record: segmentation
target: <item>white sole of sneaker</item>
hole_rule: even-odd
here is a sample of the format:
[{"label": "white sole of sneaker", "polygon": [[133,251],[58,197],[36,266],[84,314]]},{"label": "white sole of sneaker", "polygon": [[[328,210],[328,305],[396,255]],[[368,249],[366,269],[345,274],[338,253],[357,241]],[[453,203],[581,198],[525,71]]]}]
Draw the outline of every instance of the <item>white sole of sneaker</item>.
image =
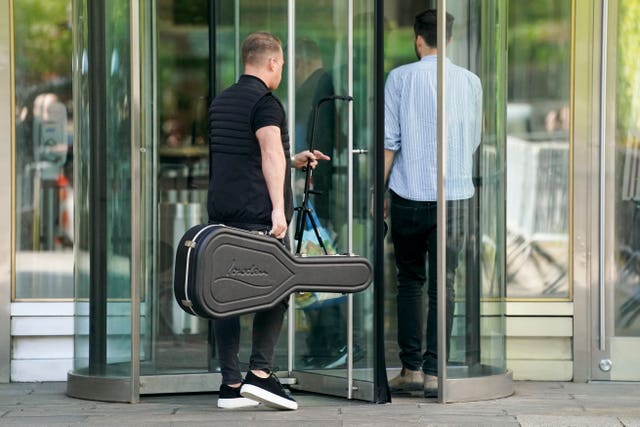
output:
[{"label": "white sole of sneaker", "polygon": [[266,406],[276,409],[296,410],[298,406],[297,402],[281,397],[251,384],[243,384],[240,392],[242,396],[262,403]]},{"label": "white sole of sneaker", "polygon": [[238,409],[252,407],[260,406],[260,402],[253,400],[249,398],[242,397],[240,398],[218,399],[217,407],[223,409]]}]

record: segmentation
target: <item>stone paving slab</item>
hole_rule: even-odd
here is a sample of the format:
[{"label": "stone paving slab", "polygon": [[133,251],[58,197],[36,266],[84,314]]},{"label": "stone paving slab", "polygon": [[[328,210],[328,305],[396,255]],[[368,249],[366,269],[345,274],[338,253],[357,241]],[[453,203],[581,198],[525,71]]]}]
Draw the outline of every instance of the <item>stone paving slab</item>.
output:
[{"label": "stone paving slab", "polygon": [[128,404],[97,402],[70,398],[65,395],[66,383],[28,383],[0,384],[0,425],[17,426],[181,426],[239,426],[258,425],[262,427],[304,426],[309,427],[344,426],[366,427],[381,426],[397,427],[406,426],[611,426],[640,427],[640,383],[606,383],[584,384],[547,382],[514,382],[515,392],[512,397],[480,402],[440,404],[433,399],[407,396],[394,396],[392,404],[380,405],[294,391],[294,395],[300,404],[300,410],[289,412],[275,411],[265,407],[233,411],[215,408],[217,393],[144,396],[139,404]]},{"label": "stone paving slab", "polygon": [[616,417],[610,416],[566,416],[544,415],[526,415],[517,417],[518,421],[522,427],[537,426],[562,427],[587,427],[591,426],[606,427],[620,427],[625,426]]}]

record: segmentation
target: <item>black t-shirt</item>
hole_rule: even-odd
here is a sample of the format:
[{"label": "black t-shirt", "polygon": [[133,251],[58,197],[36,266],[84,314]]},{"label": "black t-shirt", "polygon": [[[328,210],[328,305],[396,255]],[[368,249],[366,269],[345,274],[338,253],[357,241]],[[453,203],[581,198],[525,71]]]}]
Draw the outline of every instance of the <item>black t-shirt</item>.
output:
[{"label": "black t-shirt", "polygon": [[281,105],[274,96],[266,96],[257,102],[254,110],[252,126],[252,130],[254,133],[262,127],[273,126],[281,127],[285,121],[285,116],[284,111]]}]

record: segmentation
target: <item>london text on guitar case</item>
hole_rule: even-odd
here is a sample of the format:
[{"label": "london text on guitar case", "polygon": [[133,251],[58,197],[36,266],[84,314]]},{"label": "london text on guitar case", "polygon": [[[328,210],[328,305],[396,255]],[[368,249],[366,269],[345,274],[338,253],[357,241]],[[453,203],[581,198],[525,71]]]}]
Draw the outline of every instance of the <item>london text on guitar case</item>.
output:
[{"label": "london text on guitar case", "polygon": [[177,302],[183,310],[196,316],[215,319],[255,311],[273,306],[294,291],[315,291],[351,293],[363,290],[369,285],[372,275],[372,267],[366,258],[357,255],[293,256],[278,240],[260,233],[247,231],[221,225],[199,225],[189,229],[182,238],[176,251],[174,291]]}]

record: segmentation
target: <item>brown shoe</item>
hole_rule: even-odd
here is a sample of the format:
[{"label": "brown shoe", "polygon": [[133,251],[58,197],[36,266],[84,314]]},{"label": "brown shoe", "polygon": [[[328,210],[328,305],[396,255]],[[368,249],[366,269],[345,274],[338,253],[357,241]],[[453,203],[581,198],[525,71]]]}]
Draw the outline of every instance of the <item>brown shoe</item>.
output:
[{"label": "brown shoe", "polygon": [[389,381],[389,387],[392,392],[400,392],[420,390],[423,388],[423,372],[420,370],[416,370],[416,371],[404,368],[402,368],[400,374]]},{"label": "brown shoe", "polygon": [[424,374],[424,380],[423,385],[424,393],[424,397],[438,397],[438,377],[433,375]]}]

